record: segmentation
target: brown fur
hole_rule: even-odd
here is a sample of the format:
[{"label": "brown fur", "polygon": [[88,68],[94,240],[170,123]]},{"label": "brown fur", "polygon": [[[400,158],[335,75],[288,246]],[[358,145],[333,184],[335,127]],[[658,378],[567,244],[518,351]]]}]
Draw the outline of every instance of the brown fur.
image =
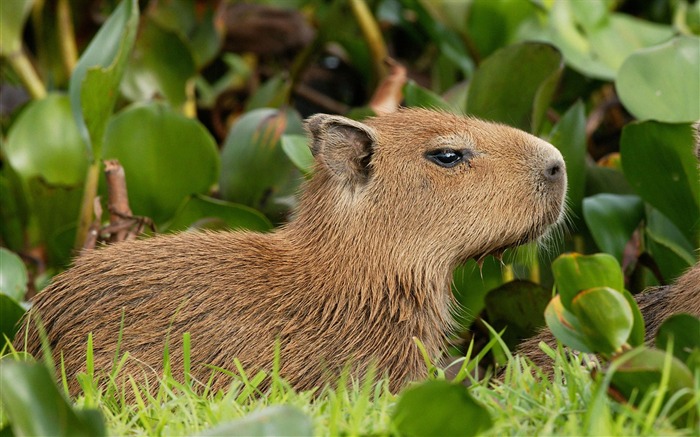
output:
[{"label": "brown fur", "polygon": [[[176,377],[182,377],[182,335],[191,332],[192,376],[205,382],[210,372],[204,363],[231,369],[234,356],[251,372],[270,368],[275,338],[280,342],[282,375],[298,389],[307,389],[324,384],[349,362],[353,374],[360,377],[371,363],[390,377],[392,390],[425,374],[425,366],[411,338],[418,337],[432,356],[440,355],[445,335],[453,325],[450,286],[453,268],[466,260],[537,238],[560,219],[566,186],[564,164],[558,150],[543,141],[513,128],[440,112],[412,109],[367,120],[365,124],[334,116],[316,115],[307,122],[317,166],[313,177],[306,185],[293,221],[273,233],[231,232],[209,233],[190,232],[116,244],[82,254],[71,269],[59,275],[47,289],[36,296],[31,313],[41,316],[54,354],[63,354],[71,392],[77,392],[76,374],[85,370],[85,344],[89,331],[94,335],[95,368],[106,373],[112,368],[122,313],[124,317],[121,351],[130,353],[123,373],[145,378],[152,384],[161,371],[164,342],[168,337],[171,366]],[[448,169],[429,161],[423,154],[438,148],[470,149],[475,158]],[[40,354],[39,335],[30,325],[27,348],[33,354]],[[214,378],[214,388],[225,388],[231,379],[220,373]],[[15,340],[15,346],[23,346],[23,329]]]},{"label": "brown fur", "polygon": [[[687,313],[700,318],[700,263],[691,268],[673,285],[650,288],[635,296],[638,305],[645,321],[646,335],[646,342],[652,344],[662,322],[672,315],[682,313]],[[541,368],[547,374],[552,374],[552,360],[538,347],[541,341],[556,349],[556,340],[549,329],[543,329],[539,334],[526,340],[519,345],[518,352],[525,355]]]}]

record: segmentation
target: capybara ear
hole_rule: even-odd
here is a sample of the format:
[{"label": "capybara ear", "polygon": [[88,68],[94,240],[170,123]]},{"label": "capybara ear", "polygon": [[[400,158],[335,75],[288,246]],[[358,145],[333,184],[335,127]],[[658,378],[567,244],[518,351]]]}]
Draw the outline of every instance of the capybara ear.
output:
[{"label": "capybara ear", "polygon": [[377,138],[375,131],[370,127],[361,123],[344,117],[321,114],[317,114],[307,119],[305,125],[312,138],[310,149],[316,160],[329,169],[333,175],[351,184],[364,183],[370,178],[370,165]]}]

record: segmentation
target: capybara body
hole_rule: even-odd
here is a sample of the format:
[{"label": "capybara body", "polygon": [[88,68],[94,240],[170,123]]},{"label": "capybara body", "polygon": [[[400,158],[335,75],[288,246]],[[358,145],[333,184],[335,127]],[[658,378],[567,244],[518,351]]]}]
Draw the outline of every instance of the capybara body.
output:
[{"label": "capybara body", "polygon": [[[329,382],[346,366],[358,377],[371,365],[389,378],[392,390],[424,375],[426,368],[413,339],[420,338],[430,356],[437,357],[452,326],[453,299],[450,290],[453,269],[461,263],[540,237],[561,218],[566,188],[565,166],[559,151],[542,140],[510,127],[435,111],[407,109],[360,123],[339,116],[317,115],[307,121],[315,163],[314,175],[305,185],[292,220],[275,232],[190,232],[119,243],[81,254],[70,269],[56,277],[53,283],[35,297],[28,328],[20,330],[14,344],[38,355],[41,342],[31,315],[40,317],[55,357],[62,354],[71,392],[77,392],[76,374],[85,370],[86,338],[92,332],[95,370],[110,372],[117,351],[130,354],[121,373],[152,384],[162,372],[163,351],[167,341],[172,373],[181,378],[183,370],[182,334],[191,333],[191,376],[205,383],[210,376],[210,365],[231,369],[237,357],[248,372],[270,369],[276,340],[280,347],[281,373],[296,389],[308,389]],[[213,378],[213,389],[225,388],[231,379],[219,372]]]}]

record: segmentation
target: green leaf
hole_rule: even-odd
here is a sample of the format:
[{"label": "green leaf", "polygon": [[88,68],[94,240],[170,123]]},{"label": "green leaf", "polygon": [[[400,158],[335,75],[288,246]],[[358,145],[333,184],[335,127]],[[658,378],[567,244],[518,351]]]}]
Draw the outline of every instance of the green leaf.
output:
[{"label": "green leaf", "polygon": [[[666,352],[656,349],[643,348],[641,352],[635,348],[616,358],[624,362],[612,376],[611,386],[621,393],[625,398],[630,399],[634,392],[638,391],[642,395],[637,395],[636,399],[641,400],[646,392],[659,386],[666,361]],[[671,357],[670,364],[670,379],[669,377],[666,399],[683,388],[688,392],[678,405],[682,405],[685,401],[689,401],[695,385],[693,375],[683,363],[675,357]]]},{"label": "green leaf", "polygon": [[4,347],[5,342],[4,338],[13,339],[19,327],[17,324],[24,315],[25,314],[25,310],[15,299],[3,293],[0,296],[0,348]]},{"label": "green leaf", "polygon": [[624,250],[634,231],[638,227],[644,216],[644,204],[638,196],[632,195],[599,194],[594,196],[588,197],[583,200],[583,216],[596,244],[602,251],[612,254],[621,264]]},{"label": "green leaf", "polygon": [[541,285],[523,280],[515,280],[504,284],[488,293],[485,298],[485,306],[489,323],[496,331],[501,331],[504,327],[508,327],[502,337],[509,347],[515,347],[518,341],[531,336],[535,334],[537,329],[543,326],[545,322],[543,314],[550,300],[551,292],[545,289]]},{"label": "green leaf", "polygon": [[694,241],[698,229],[700,213],[700,172],[693,151],[693,134],[691,126],[687,124],[672,125],[650,121],[627,124],[623,129],[620,144],[623,170],[627,179],[642,198],[660,211],[675,223],[689,241]]},{"label": "green leaf", "polygon": [[52,376],[44,365],[39,363],[23,362],[5,358],[0,361],[0,384],[3,388],[0,392],[0,397],[4,412],[8,417],[15,435],[102,436],[106,436],[106,430],[100,412],[88,410],[79,411],[73,410],[66,400],[59,392]]},{"label": "green leaf", "polygon": [[672,123],[697,121],[700,117],[700,45],[700,38],[693,36],[680,36],[662,44],[637,51],[627,58],[620,68],[615,84],[620,99],[624,106],[638,119],[650,119]]},{"label": "green leaf", "polygon": [[139,14],[137,0],[123,0],[94,37],[80,58],[71,76],[69,91],[72,109],[79,131],[88,147],[92,159],[99,159],[105,130],[118,95],[118,88],[136,36]]},{"label": "green leaf", "polygon": [[0,293],[8,296],[17,301],[22,301],[27,290],[28,277],[26,268],[21,258],[14,253],[4,248],[0,247]]},{"label": "green leaf", "polygon": [[7,247],[12,250],[17,251],[23,250],[25,243],[24,229],[27,222],[27,214],[26,201],[21,182],[17,178],[16,174],[11,174],[11,169],[6,165],[4,169],[8,174],[8,178],[0,173],[0,238]]},{"label": "green leaf", "polygon": [[212,136],[198,121],[190,119],[159,103],[134,104],[112,118],[105,136],[104,159],[119,159],[125,170],[130,206],[135,215],[151,217],[159,225],[172,217],[186,198],[191,195],[208,193],[218,176],[220,164],[216,144]]},{"label": "green leaf", "polygon": [[[219,54],[221,43],[221,38],[215,27],[214,16],[215,5],[207,4],[200,5],[191,0],[180,0],[176,1],[160,2],[150,6],[153,12],[148,16],[162,27],[179,34],[182,41],[186,42],[190,51],[196,62],[198,69],[206,65]],[[206,8],[203,12],[200,8]]]},{"label": "green leaf", "polygon": [[609,355],[620,350],[622,345],[626,343],[631,333],[634,322],[634,314],[625,296],[617,290],[606,287],[597,287],[582,291],[576,295],[571,304],[571,310],[580,322],[581,331],[586,341],[594,351],[604,354]]},{"label": "green leaf", "polygon": [[28,196],[31,201],[30,207],[37,225],[37,234],[33,236],[34,244],[44,245],[48,250],[48,260],[51,265],[65,268],[73,254],[72,249],[75,236],[77,217],[80,208],[83,191],[82,187],[61,186],[48,184],[40,176],[28,180]]},{"label": "green leaf", "polygon": [[555,48],[547,44],[537,43],[522,43],[500,49],[484,61],[474,75],[470,85],[467,106],[467,112],[478,117],[507,124],[534,133],[539,132],[544,116],[563,69],[563,63],[561,55]]},{"label": "green leaf", "polygon": [[286,74],[279,74],[272,77],[256,90],[256,92],[249,98],[245,107],[246,112],[256,109],[265,108],[279,108],[288,103],[291,90],[291,82],[286,76]]},{"label": "green leaf", "polygon": [[556,295],[551,300],[545,311],[545,320],[548,327],[557,339],[565,345],[575,350],[586,353],[593,353],[594,351],[587,343],[585,337],[582,332],[581,324],[576,316],[565,308],[561,301],[561,295]]},{"label": "green leaf", "polygon": [[586,155],[587,151],[585,130],[586,122],[585,107],[582,101],[578,100],[575,104],[570,107],[553,128],[549,138],[550,143],[554,145],[562,154],[566,163],[567,179],[567,191],[568,203],[574,216],[582,217],[582,203],[585,189],[586,169]]},{"label": "green leaf", "polygon": [[[403,0],[402,2],[405,7],[415,13],[415,19],[428,35],[430,41],[432,41],[438,46],[440,53],[452,61],[455,65],[459,67],[466,78],[471,77],[474,68],[474,64],[467,51],[460,35],[445,26],[440,19],[437,19],[430,14],[429,8],[424,7],[422,2],[415,0]],[[414,20],[409,20],[406,26],[410,28],[415,27]]]},{"label": "green leaf", "polygon": [[633,296],[627,290],[623,290],[622,293],[629,305],[633,316],[633,324],[631,332],[627,342],[630,346],[635,347],[643,345],[645,342],[645,321],[637,303]]},{"label": "green leaf", "polygon": [[667,349],[669,343],[672,338],[673,344],[673,352],[675,356],[683,362],[687,362],[694,350],[700,349],[700,319],[689,314],[676,314],[666,319],[659,328],[655,341],[656,347],[663,350]]},{"label": "green leaf", "polygon": [[272,229],[272,224],[264,215],[252,208],[201,195],[194,195],[187,199],[164,230],[170,232],[182,231],[192,227],[210,229],[214,226],[218,229],[228,229],[232,230],[241,229],[263,232]]},{"label": "green leaf", "polygon": [[312,420],[297,408],[285,405],[274,405],[249,414],[244,418],[224,423],[203,432],[199,436],[216,436],[223,435],[235,437],[242,436],[258,437],[287,435],[294,436],[314,436]]},{"label": "green leaf", "polygon": [[12,0],[3,5],[2,10],[2,14],[0,14],[0,56],[8,56],[21,50],[24,25],[30,13],[34,0]]},{"label": "green leaf", "polygon": [[650,206],[647,206],[645,231],[648,238],[646,239],[647,249],[652,255],[664,278],[670,281],[673,278],[679,277],[686,269],[695,263],[694,250],[692,245],[674,223],[656,209]]},{"label": "green leaf", "polygon": [[[529,19],[536,19],[537,7],[533,2],[511,1],[475,0],[470,4],[466,27],[462,21],[459,25],[465,27],[471,39],[483,58],[499,48],[510,44],[516,37],[523,22]],[[452,5],[457,2],[447,2]]]},{"label": "green leaf", "polygon": [[72,116],[69,98],[64,95],[52,94],[43,99],[30,102],[23,110],[12,125],[8,133],[8,137],[3,149],[8,161],[17,174],[26,182],[30,178],[40,176],[47,184],[69,186],[77,186],[83,183],[88,164],[85,146]]},{"label": "green leaf", "polygon": [[624,174],[619,170],[587,162],[586,165],[586,183],[585,194],[588,196],[601,193],[626,194],[635,194],[634,190],[629,184],[625,178]]},{"label": "green leaf", "polygon": [[444,436],[448,435],[473,436],[483,432],[492,427],[492,420],[488,411],[471,397],[464,386],[443,381],[428,381],[404,391],[400,396],[392,417],[392,422],[400,435],[411,436]]},{"label": "green leaf", "polygon": [[126,68],[120,89],[127,98],[133,101],[151,100],[155,97],[162,96],[173,106],[180,107],[187,101],[186,86],[187,81],[195,75],[196,71],[195,61],[189,47],[179,33],[162,27],[153,20],[149,19],[143,24],[138,38],[135,44],[131,59]]},{"label": "green leaf", "polygon": [[600,2],[583,2],[572,0],[562,0],[554,3],[550,11],[546,32],[543,36],[554,44],[561,50],[568,65],[587,76],[605,80],[614,80],[618,70],[626,58],[636,50],[666,41],[674,35],[671,26],[652,23],[619,13],[609,13]]},{"label": "green leaf", "polygon": [[276,216],[289,208],[286,198],[295,192],[301,180],[298,171],[282,149],[280,140],[283,134],[304,134],[301,119],[294,110],[258,109],[249,112],[240,117],[232,127],[224,143],[221,154],[222,160],[222,171],[219,183],[222,196],[225,200],[243,204],[262,211],[269,216]]},{"label": "green leaf", "polygon": [[281,146],[286,155],[303,174],[307,175],[312,172],[315,161],[309,147],[309,139],[304,135],[291,134],[281,136]]},{"label": "green leaf", "polygon": [[558,291],[565,308],[571,310],[574,297],[581,291],[597,287],[606,287],[620,291],[624,290],[624,277],[617,260],[612,255],[601,253],[590,255],[582,255],[575,253],[561,255],[552,262],[552,270]]},{"label": "green leaf", "polygon": [[450,112],[454,112],[454,110],[443,98],[431,91],[418,85],[415,81],[409,80],[405,85],[403,89],[404,97],[404,104],[409,107],[417,107],[449,111]]}]

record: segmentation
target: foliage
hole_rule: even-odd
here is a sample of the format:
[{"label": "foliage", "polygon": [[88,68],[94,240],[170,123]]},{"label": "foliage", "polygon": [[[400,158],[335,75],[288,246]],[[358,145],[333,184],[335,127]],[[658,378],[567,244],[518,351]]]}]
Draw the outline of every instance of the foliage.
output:
[{"label": "foliage", "polygon": [[[508,392],[508,381],[491,393],[482,384],[470,391],[494,416],[493,434],[504,430],[501,406],[543,403],[539,425],[525,419],[516,428],[525,433],[554,433],[651,431],[647,423],[638,427],[632,411],[598,396],[610,389],[634,398],[641,412],[656,408],[648,417],[681,417],[659,409],[666,395],[635,391],[622,374],[648,373],[644,387],[669,388],[683,369],[697,369],[697,351],[682,353],[698,339],[686,336],[697,322],[674,318],[660,333],[659,351],[637,349],[644,332],[631,295],[653,285],[669,283],[696,261],[700,241],[700,175],[693,151],[694,131],[691,123],[700,119],[700,2],[575,1],[475,0],[468,2],[404,0],[325,2],[320,0],[266,1],[267,6],[286,9],[293,31],[271,42],[264,37],[285,28],[254,27],[265,22],[265,10],[232,14],[199,0],[97,2],[37,2],[16,0],[3,5],[0,46],[2,90],[9,97],[1,112],[0,179],[0,328],[11,339],[28,293],[36,292],[80,250],[91,222],[107,223],[94,206],[94,195],[101,194],[102,209],[108,211],[102,159],[118,158],[124,166],[133,216],[151,218],[157,232],[223,228],[268,231],[288,218],[299,186],[314,166],[304,142],[301,119],[315,112],[338,112],[358,118],[373,114],[379,90],[391,79],[381,57],[388,52],[404,66],[412,80],[402,82],[390,98],[409,106],[423,106],[469,114],[519,127],[554,144],[566,158],[568,183],[568,218],[545,245],[530,244],[508,253],[503,265],[490,257],[482,265],[470,260],[455,271],[454,294],[464,308],[453,352],[463,356],[475,340],[493,345],[497,337],[484,321],[506,332],[491,361],[505,362],[508,349],[543,323],[542,311],[555,284],[560,294],[550,304],[544,316],[563,342],[581,351],[602,352],[613,368],[590,389],[572,367],[567,367],[570,382],[580,388],[534,387],[521,363],[510,363],[511,373],[523,372],[510,383],[532,394]],[[374,392],[326,392],[328,403],[312,407],[306,394],[286,393],[266,402],[295,404],[308,414],[316,407],[315,427],[338,435],[337,419],[348,433],[388,431],[394,399],[379,384]],[[123,432],[132,413],[145,433],[168,433],[168,427],[149,418],[165,412],[149,401],[136,412],[105,408],[110,429]],[[172,396],[160,399],[206,417],[215,412],[194,408],[204,401],[193,393],[179,405]],[[601,428],[576,414],[586,405],[602,411]],[[242,407],[222,404],[231,397],[222,394],[212,408],[226,409],[229,419],[242,416]],[[301,419],[295,410],[271,410],[248,421],[250,427],[267,415]],[[197,419],[181,433],[202,432],[210,419]],[[596,281],[579,285],[571,265],[590,270],[582,276]],[[572,422],[542,413],[548,408],[572,415]],[[590,258],[578,254],[552,260],[570,250],[581,254],[608,253]],[[377,405],[351,408],[357,398]],[[374,417],[377,427],[367,426],[364,413]],[[549,404],[545,390],[552,390],[557,403]],[[349,407],[357,416],[339,419]],[[259,404],[246,398],[246,412]],[[656,363],[640,371],[638,363]],[[618,308],[607,315],[601,308]],[[251,22],[235,21],[251,15]]]},{"label": "foliage", "polygon": [[679,411],[688,411],[690,421],[696,421],[698,399],[692,395],[696,387],[693,375],[700,373],[700,366],[697,359],[700,354],[700,319],[686,314],[675,315],[666,320],[659,330],[657,345],[666,351],[644,347],[644,322],[633,298],[624,288],[621,272],[615,258],[607,254],[584,256],[572,254],[559,257],[552,263],[559,294],[552,299],[545,313],[548,326],[559,340],[566,345],[583,352],[598,353],[610,362],[607,371],[610,376],[611,389],[620,396],[634,403],[639,401],[639,395],[660,387],[661,397],[674,398]]}]

